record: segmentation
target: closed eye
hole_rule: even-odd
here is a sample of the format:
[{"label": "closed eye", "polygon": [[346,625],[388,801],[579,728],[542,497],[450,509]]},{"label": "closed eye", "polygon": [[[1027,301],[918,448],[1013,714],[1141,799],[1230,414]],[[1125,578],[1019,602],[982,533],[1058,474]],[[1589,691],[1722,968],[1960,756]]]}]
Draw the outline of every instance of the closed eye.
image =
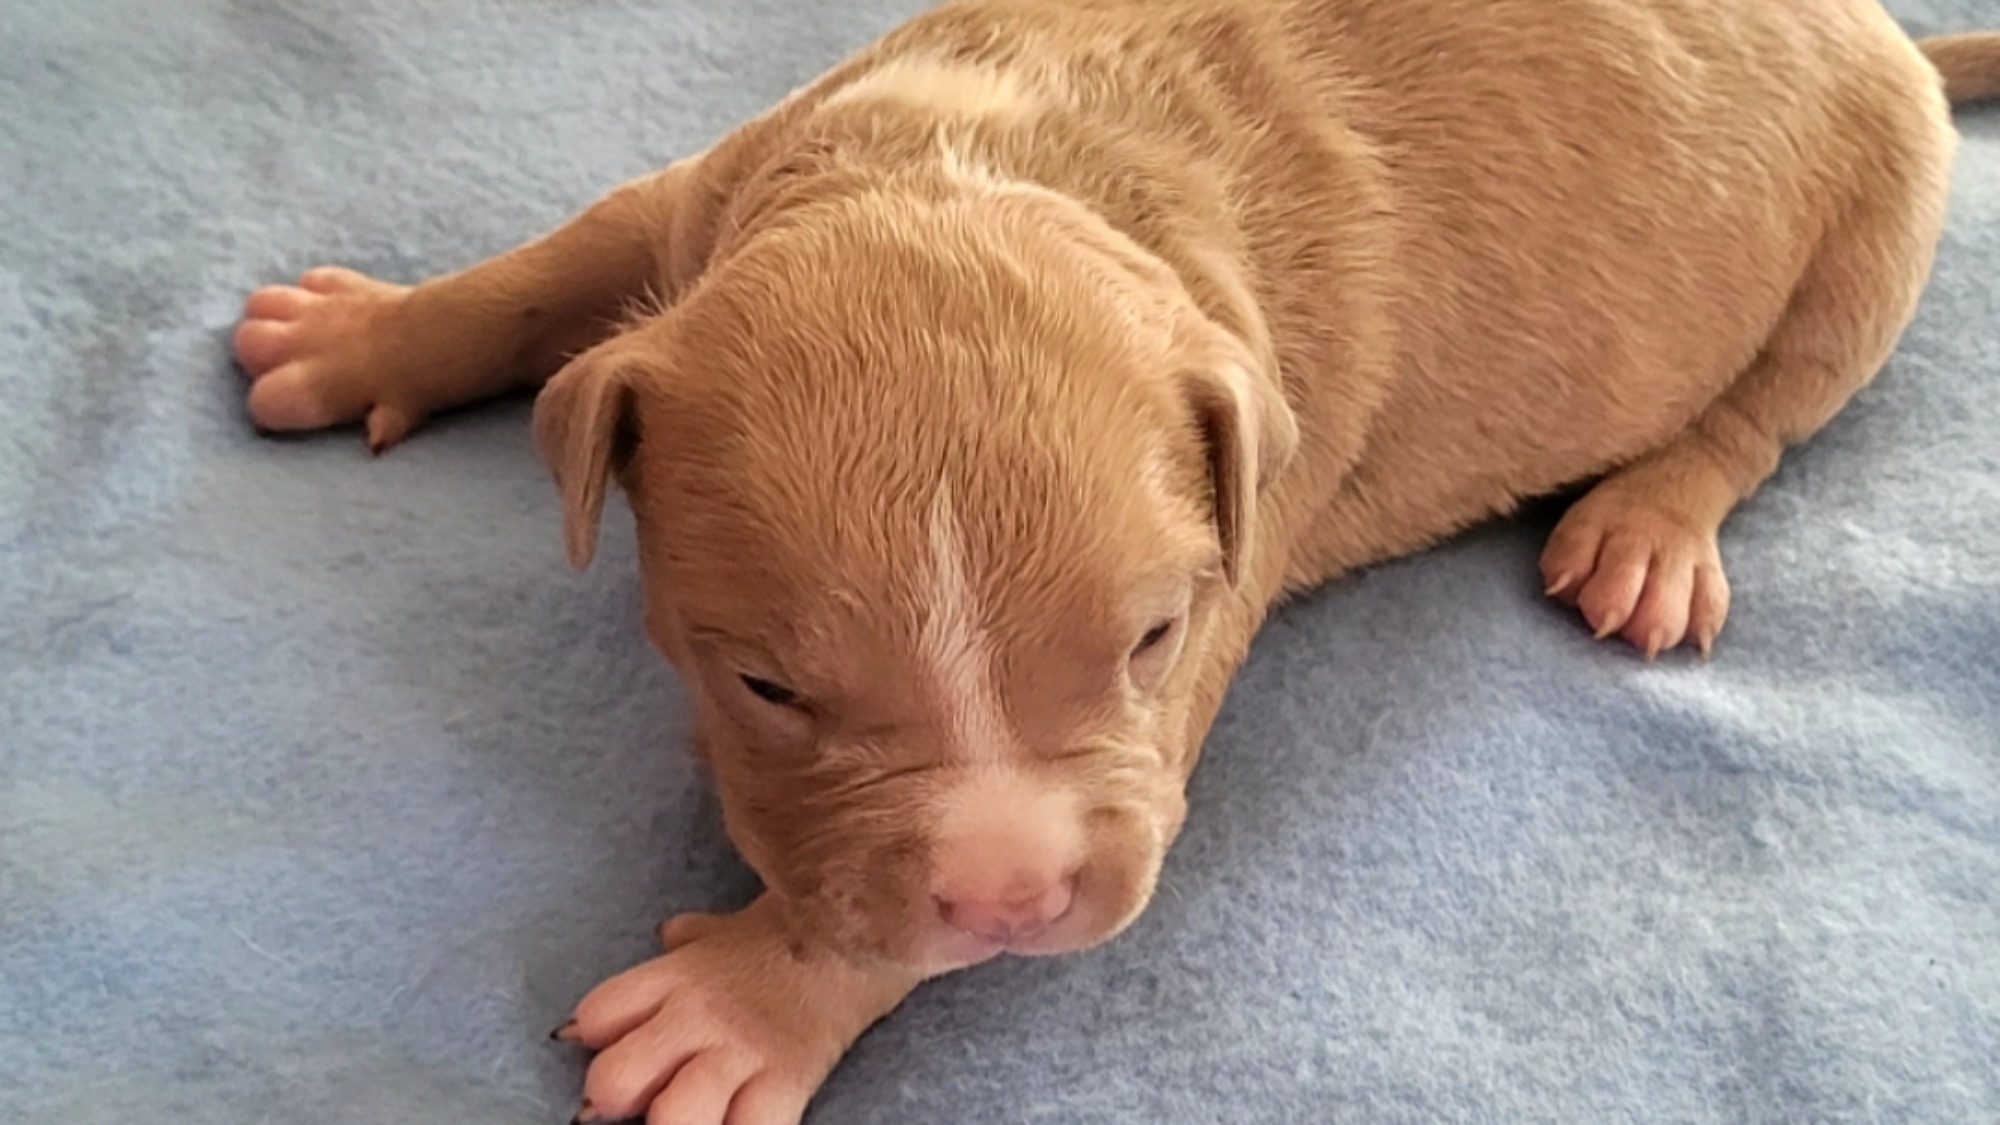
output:
[{"label": "closed eye", "polygon": [[1172,618],[1157,623],[1146,632],[1132,651],[1132,655],[1136,657],[1158,646],[1171,632],[1175,623]]},{"label": "closed eye", "polygon": [[795,707],[799,702],[799,696],[792,689],[768,680],[745,674],[739,677],[746,689],[763,701],[780,707]]}]

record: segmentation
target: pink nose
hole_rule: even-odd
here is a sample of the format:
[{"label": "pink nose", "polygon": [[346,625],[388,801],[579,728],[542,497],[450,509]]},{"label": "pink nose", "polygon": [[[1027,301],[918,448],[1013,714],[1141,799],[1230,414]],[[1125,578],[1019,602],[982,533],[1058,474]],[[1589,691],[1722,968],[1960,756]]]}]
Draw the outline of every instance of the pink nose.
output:
[{"label": "pink nose", "polygon": [[1046,929],[1069,910],[1074,892],[1073,879],[1065,878],[1043,889],[1005,901],[949,900],[941,897],[936,900],[939,913],[944,922],[956,930],[989,941],[1002,944],[1032,937]]}]

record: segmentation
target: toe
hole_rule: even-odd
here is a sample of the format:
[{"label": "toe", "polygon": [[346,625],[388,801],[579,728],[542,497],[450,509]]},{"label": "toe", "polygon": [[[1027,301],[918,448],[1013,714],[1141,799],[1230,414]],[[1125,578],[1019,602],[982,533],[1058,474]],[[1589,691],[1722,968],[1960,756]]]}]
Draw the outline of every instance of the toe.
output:
[{"label": "toe", "polygon": [[656,931],[663,946],[669,948],[680,947],[701,939],[704,935],[712,932],[721,919],[718,915],[692,912],[678,915],[661,924]]},{"label": "toe", "polygon": [[366,418],[367,443],[372,453],[378,454],[401,441],[414,426],[414,420],[407,412],[392,405],[381,404],[369,411]]},{"label": "toe", "polygon": [[603,1048],[615,1042],[649,1020],[658,1012],[672,990],[675,971],[665,958],[657,958],[627,970],[605,981],[589,992],[578,1004],[574,1016],[576,1041],[594,1048]]},{"label": "toe", "polygon": [[257,428],[270,431],[292,431],[316,428],[329,423],[322,420],[322,412],[311,392],[303,369],[297,365],[287,365],[265,373],[252,385],[248,397],[248,410]]},{"label": "toe", "polygon": [[1560,524],[1551,535],[1539,562],[1546,595],[1574,603],[1577,589],[1593,570],[1602,544],[1602,530],[1597,525],[1585,522],[1566,522]]},{"label": "toe", "polygon": [[1613,635],[1627,624],[1644,590],[1650,563],[1650,552],[1644,543],[1628,539],[1614,538],[1605,545],[1590,577],[1579,589],[1576,603],[1599,639]]},{"label": "toe", "polygon": [[734,1097],[755,1069],[739,1055],[718,1051],[709,1051],[698,1055],[681,1068],[662,1092],[653,1099],[646,1118],[647,1125],[722,1125]]},{"label": "toe", "polygon": [[289,323],[268,319],[249,319],[240,324],[233,338],[234,353],[239,364],[254,378],[265,374],[290,359],[296,348],[296,332]]},{"label": "toe", "polygon": [[247,319],[284,321],[297,318],[315,298],[314,294],[293,286],[268,286],[255,291],[246,299],[244,312]]},{"label": "toe", "polygon": [[584,1088],[586,1098],[604,1120],[622,1120],[641,1115],[705,1044],[695,1037],[703,1031],[698,1021],[691,1022],[679,1013],[661,1013],[604,1050],[591,1063],[586,1074]]},{"label": "toe", "polygon": [[1694,570],[1688,625],[1689,632],[1704,659],[1711,655],[1715,639],[1725,623],[1729,610],[1730,592],[1726,576],[1720,565],[1705,561]]},{"label": "toe", "polygon": [[355,389],[331,381],[314,379],[310,368],[302,363],[288,363],[259,377],[249,390],[248,403],[250,415],[257,426],[268,431],[296,431],[317,429],[358,420],[368,408],[368,402],[356,397]]},{"label": "toe", "polygon": [[299,286],[312,293],[325,294],[366,287],[377,283],[366,275],[343,267],[325,266],[307,270],[300,277]]},{"label": "toe", "polygon": [[1644,590],[1621,634],[1651,661],[1661,652],[1679,645],[1686,635],[1694,576],[1694,564],[1685,560],[1657,555],[1651,560]]},{"label": "toe", "polygon": [[769,1074],[765,1074],[751,1080],[740,1090],[731,1104],[723,1125],[797,1125],[802,1119],[812,1093],[810,1089],[802,1090]]}]

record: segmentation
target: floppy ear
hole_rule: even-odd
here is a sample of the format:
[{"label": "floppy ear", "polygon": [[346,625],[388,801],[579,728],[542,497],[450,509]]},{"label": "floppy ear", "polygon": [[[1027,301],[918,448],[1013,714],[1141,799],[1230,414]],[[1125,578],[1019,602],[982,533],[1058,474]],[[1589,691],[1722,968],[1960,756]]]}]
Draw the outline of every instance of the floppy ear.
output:
[{"label": "floppy ear", "polygon": [[594,556],[607,482],[612,472],[621,467],[633,444],[633,385],[639,370],[633,358],[617,350],[600,346],[577,356],[546,384],[534,403],[534,426],[538,447],[557,484],[563,502],[566,551],[570,565],[581,570]]},{"label": "floppy ear", "polygon": [[1256,513],[1260,491],[1280,474],[1298,448],[1299,434],[1295,417],[1284,397],[1276,373],[1266,373],[1237,348],[1232,353],[1183,371],[1181,382],[1207,453],[1213,500],[1213,517],[1222,549],[1225,573],[1231,583],[1239,582],[1256,533]]}]

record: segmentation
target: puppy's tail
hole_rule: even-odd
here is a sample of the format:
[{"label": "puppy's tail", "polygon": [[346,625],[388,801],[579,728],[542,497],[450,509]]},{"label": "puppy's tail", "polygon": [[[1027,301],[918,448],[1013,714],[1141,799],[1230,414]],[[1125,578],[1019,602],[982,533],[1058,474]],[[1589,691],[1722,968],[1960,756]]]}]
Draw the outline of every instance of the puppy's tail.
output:
[{"label": "puppy's tail", "polygon": [[2000,97],[2000,32],[1988,31],[1936,36],[1919,40],[1916,44],[1943,78],[1946,96],[1951,103],[1958,104]]}]

